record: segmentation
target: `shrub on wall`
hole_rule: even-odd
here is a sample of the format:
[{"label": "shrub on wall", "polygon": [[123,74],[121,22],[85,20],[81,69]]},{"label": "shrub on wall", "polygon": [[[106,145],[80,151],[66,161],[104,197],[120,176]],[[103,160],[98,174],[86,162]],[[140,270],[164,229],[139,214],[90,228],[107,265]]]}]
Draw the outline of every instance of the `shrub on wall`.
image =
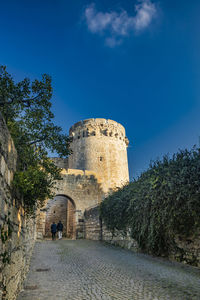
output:
[{"label": "shrub on wall", "polygon": [[129,223],[128,222],[128,209],[130,201],[131,196],[134,191],[132,188],[133,184],[134,183],[130,183],[130,184],[126,186],[121,189],[120,188],[115,191],[115,193],[110,195],[101,203],[100,208],[100,214],[102,218],[107,226],[108,229],[114,233],[115,229],[119,230],[123,230],[125,232]]},{"label": "shrub on wall", "polygon": [[116,229],[123,230],[130,228],[132,237],[136,239],[142,249],[150,253],[158,255],[168,255],[171,247],[173,247],[175,234],[187,237],[191,236],[200,229],[200,149],[193,148],[190,152],[189,150],[180,151],[171,157],[165,156],[162,160],[158,160],[151,164],[148,170],[142,174],[138,179],[115,192],[103,201],[101,208],[101,216],[108,228],[114,230]]}]

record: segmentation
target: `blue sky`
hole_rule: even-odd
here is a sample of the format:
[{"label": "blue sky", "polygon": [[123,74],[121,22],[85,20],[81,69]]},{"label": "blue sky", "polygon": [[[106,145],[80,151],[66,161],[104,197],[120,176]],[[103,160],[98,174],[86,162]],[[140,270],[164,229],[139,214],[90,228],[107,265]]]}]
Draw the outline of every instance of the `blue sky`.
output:
[{"label": "blue sky", "polygon": [[103,0],[99,1],[79,0],[73,1],[61,0],[25,1],[21,0],[7,1],[0,0],[0,64],[7,65],[9,72],[15,75],[16,81],[26,77],[34,78],[40,77],[43,72],[52,75],[54,91],[53,105],[56,121],[67,132],[72,124],[80,120],[95,117],[101,117],[116,120],[125,126],[127,135],[130,141],[128,152],[131,178],[147,168],[150,160],[160,157],[164,154],[176,152],[180,148],[191,148],[194,144],[198,144],[200,133],[200,50],[200,0],[191,1],[165,0],[156,1],[145,0],[141,1],[129,0]]}]

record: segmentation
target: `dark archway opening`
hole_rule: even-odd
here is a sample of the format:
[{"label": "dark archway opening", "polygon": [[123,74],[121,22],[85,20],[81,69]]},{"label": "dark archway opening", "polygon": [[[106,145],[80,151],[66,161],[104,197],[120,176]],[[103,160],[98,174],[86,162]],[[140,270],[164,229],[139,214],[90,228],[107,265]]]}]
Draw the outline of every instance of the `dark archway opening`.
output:
[{"label": "dark archway opening", "polygon": [[45,237],[51,237],[51,225],[54,221],[57,224],[60,220],[63,224],[63,237],[71,238],[75,238],[75,234],[76,230],[75,225],[75,211],[76,209],[75,204],[73,200],[67,196],[63,195],[57,195],[47,203],[46,211],[45,230]]}]

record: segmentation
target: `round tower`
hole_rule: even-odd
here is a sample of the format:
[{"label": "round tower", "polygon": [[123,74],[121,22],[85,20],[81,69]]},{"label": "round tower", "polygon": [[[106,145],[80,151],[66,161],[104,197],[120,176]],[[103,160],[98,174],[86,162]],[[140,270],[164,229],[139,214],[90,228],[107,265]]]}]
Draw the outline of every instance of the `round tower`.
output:
[{"label": "round tower", "polygon": [[107,192],[111,189],[122,186],[124,184],[129,181],[127,153],[128,140],[125,134],[125,130],[123,126],[115,121],[97,118],[98,119],[88,119],[74,124],[70,129],[70,135],[72,139],[71,148],[73,153],[69,157],[69,169],[77,169],[93,171],[97,174],[102,184],[103,191]]}]

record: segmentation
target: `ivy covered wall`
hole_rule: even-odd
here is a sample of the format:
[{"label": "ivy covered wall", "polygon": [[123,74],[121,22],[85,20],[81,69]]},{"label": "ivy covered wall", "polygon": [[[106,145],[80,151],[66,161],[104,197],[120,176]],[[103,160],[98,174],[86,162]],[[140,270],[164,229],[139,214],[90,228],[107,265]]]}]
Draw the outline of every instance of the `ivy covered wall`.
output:
[{"label": "ivy covered wall", "polygon": [[200,149],[193,148],[189,152],[188,150],[180,151],[171,157],[166,157],[151,164],[148,170],[143,173],[138,179],[113,193],[102,202],[101,207],[101,216],[108,229],[112,232],[120,231],[126,233],[128,232],[133,239],[136,240],[141,250],[147,253],[159,256],[163,256],[200,267]]}]

